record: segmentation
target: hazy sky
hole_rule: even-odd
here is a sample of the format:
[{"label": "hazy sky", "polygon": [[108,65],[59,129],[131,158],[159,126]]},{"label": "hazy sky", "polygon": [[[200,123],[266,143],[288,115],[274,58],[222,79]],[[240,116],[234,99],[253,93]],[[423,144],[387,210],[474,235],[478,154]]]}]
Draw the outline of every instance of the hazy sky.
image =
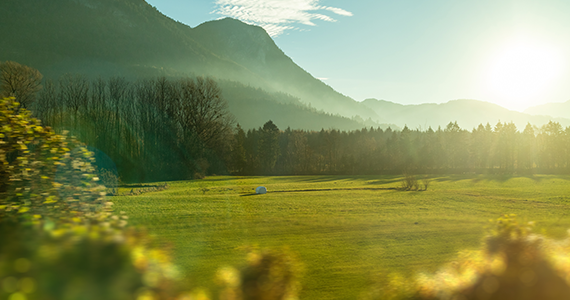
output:
[{"label": "hazy sky", "polygon": [[359,101],[369,98],[383,99],[404,104],[432,102],[438,103],[456,99],[477,99],[496,103],[511,109],[522,110],[530,106],[550,102],[563,102],[570,99],[570,0],[508,0],[448,1],[438,0],[422,1],[401,0],[397,1],[283,0],[214,0],[210,1],[172,0],[146,0],[169,17],[194,27],[203,22],[228,16],[262,26],[272,35],[277,45],[300,66],[338,91]]}]

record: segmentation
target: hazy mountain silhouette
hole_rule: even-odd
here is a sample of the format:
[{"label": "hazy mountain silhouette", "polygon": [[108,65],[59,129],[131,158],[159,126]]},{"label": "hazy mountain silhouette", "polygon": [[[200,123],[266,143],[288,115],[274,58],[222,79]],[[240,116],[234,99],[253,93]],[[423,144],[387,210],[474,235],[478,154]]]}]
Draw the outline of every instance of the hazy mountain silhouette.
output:
[{"label": "hazy mountain silhouette", "polygon": [[523,112],[533,115],[546,115],[554,117],[562,118],[566,118],[570,119],[570,100],[562,103],[549,103],[528,108]]},{"label": "hazy mountain silhouette", "polygon": [[519,130],[523,130],[527,123],[538,126],[548,123],[551,120],[559,122],[564,126],[570,126],[570,119],[557,118],[553,118],[546,116],[536,116],[509,110],[493,103],[475,100],[455,100],[440,104],[433,104],[433,103],[414,105],[403,105],[383,100],[371,99],[367,99],[362,103],[375,111],[379,115],[381,123],[392,123],[401,126],[406,125],[411,128],[415,128],[426,129],[431,126],[434,129],[440,126],[444,128],[448,123],[457,121],[459,126],[464,129],[470,130],[482,123],[484,126],[487,122],[494,126],[499,122],[513,122]]},{"label": "hazy mountain silhouette", "polygon": [[377,119],[377,115],[358,102],[337,92],[299,67],[277,47],[269,35],[260,27],[245,24],[237,20],[227,19],[207,22],[194,29],[168,18],[143,0],[55,0],[45,1],[23,0],[1,0],[0,11],[5,12],[0,20],[2,46],[0,50],[0,61],[11,60],[39,69],[46,77],[54,77],[67,73],[80,73],[95,76],[106,76],[117,75],[129,77],[207,75],[222,79],[236,81],[271,92],[282,92],[298,98],[312,107],[351,118],[357,114],[364,119]]},{"label": "hazy mountain silhouette", "polygon": [[233,81],[220,80],[219,84],[222,90],[224,98],[228,100],[229,109],[235,116],[241,127],[245,129],[257,128],[263,125],[267,120],[271,120],[281,129],[285,129],[289,127],[293,129],[314,130],[329,129],[352,130],[361,129],[365,126],[379,127],[385,129],[389,127],[396,130],[398,127],[392,124],[379,124],[375,122],[349,118],[318,111],[314,108],[310,108],[300,102],[299,99],[284,93],[270,93],[259,88],[255,88]]}]

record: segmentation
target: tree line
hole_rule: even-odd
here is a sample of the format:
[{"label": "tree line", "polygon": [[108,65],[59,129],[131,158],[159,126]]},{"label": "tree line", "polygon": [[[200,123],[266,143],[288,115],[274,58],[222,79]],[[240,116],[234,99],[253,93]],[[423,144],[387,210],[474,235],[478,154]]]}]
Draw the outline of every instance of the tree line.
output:
[{"label": "tree line", "polygon": [[30,108],[43,123],[60,131],[66,130],[88,145],[95,155],[100,168],[117,171],[124,181],[150,181],[193,178],[209,174],[272,175],[316,174],[375,174],[480,172],[503,173],[566,173],[570,171],[570,127],[564,128],[558,123],[552,121],[540,128],[529,124],[520,132],[513,123],[482,124],[470,131],[460,128],[456,122],[451,122],[444,128],[421,130],[406,127],[402,130],[383,129],[371,127],[360,130],[342,131],[333,129],[316,131],[286,129],[281,131],[271,120],[258,129],[245,130],[235,123],[219,86],[213,79],[200,77],[172,79],[161,77],[131,81],[121,77],[89,79],[83,76],[67,74],[55,81],[49,79],[40,84],[42,77],[37,70],[11,62],[0,63],[0,93],[4,96],[20,97],[23,107]]},{"label": "tree line", "polygon": [[369,128],[352,131],[327,130],[315,131],[293,130],[289,128],[281,132],[270,120],[262,127],[245,131],[238,125],[234,132],[231,148],[230,171],[236,174],[249,175],[339,174],[463,173],[468,172],[513,173],[530,173],[534,172],[555,173],[568,173],[570,169],[570,127],[564,128],[557,122],[551,122],[539,128],[528,123],[521,133],[512,122],[506,123],[498,122],[495,126],[481,124],[471,131],[461,129],[456,122],[451,122],[444,128],[422,130],[413,130],[405,126],[403,130],[395,131],[391,129]]},{"label": "tree line", "polygon": [[233,120],[227,109],[227,104],[221,96],[221,91],[213,79],[200,77],[195,78],[169,79],[163,77],[130,81],[121,77],[101,78],[90,80],[82,75],[63,75],[58,81],[45,80],[36,100],[31,106],[34,113],[43,123],[60,131],[66,130],[88,145],[90,150],[94,152],[99,167],[108,170],[116,169],[123,180],[140,182],[148,181],[193,178],[208,173],[225,172],[227,143],[230,139]]}]

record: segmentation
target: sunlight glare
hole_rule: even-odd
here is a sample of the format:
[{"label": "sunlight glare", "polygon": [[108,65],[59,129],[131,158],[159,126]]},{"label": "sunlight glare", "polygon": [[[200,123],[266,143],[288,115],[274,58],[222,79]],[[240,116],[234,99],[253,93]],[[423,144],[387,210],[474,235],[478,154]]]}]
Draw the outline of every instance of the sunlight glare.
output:
[{"label": "sunlight glare", "polygon": [[563,68],[563,59],[561,54],[556,48],[543,43],[526,39],[518,39],[506,44],[491,61],[487,78],[489,89],[501,99],[502,105],[508,108],[519,108],[530,105],[533,100],[539,97],[544,97],[549,91],[562,74]]}]

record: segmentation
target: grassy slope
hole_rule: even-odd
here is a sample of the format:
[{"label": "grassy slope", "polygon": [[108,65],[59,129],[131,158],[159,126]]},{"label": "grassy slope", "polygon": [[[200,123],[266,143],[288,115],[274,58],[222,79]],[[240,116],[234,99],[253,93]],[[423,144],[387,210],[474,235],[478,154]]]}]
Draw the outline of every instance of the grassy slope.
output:
[{"label": "grassy slope", "polygon": [[[196,284],[211,288],[213,275],[217,268],[224,265],[241,265],[245,254],[237,248],[246,245],[257,245],[264,247],[287,245],[298,254],[307,267],[301,299],[354,299],[364,290],[371,277],[379,273],[395,271],[406,273],[417,270],[433,271],[440,264],[452,258],[456,252],[462,249],[478,247],[489,219],[494,219],[505,213],[514,213],[527,220],[533,220],[551,236],[562,237],[570,226],[570,177],[541,176],[512,178],[508,177],[471,175],[434,178],[427,192],[406,192],[386,189],[399,186],[399,177],[296,176],[286,177],[213,177],[198,181],[172,182],[169,190],[137,196],[114,197],[115,209],[128,212],[132,224],[145,226],[162,240],[173,244],[178,262]],[[259,185],[268,186],[269,194],[244,196]],[[334,189],[323,191],[295,191],[293,190]]]}]

